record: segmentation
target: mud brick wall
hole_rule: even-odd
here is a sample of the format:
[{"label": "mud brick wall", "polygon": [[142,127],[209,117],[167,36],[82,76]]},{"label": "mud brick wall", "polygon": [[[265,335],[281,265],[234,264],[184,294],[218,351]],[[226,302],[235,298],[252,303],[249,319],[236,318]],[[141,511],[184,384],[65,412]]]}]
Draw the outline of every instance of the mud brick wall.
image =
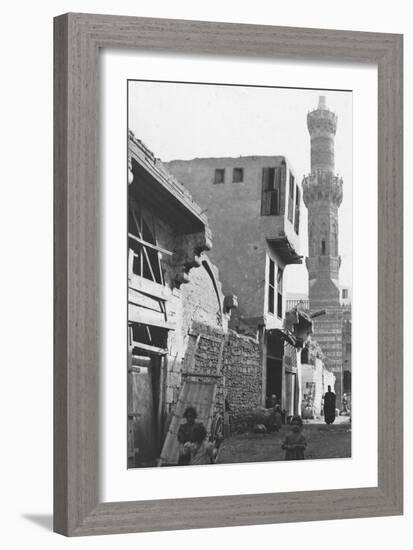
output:
[{"label": "mud brick wall", "polygon": [[198,344],[195,353],[195,358],[193,372],[207,374],[218,375],[220,370],[222,347],[223,336],[219,337],[215,337],[209,334],[201,333],[199,336]]},{"label": "mud brick wall", "polygon": [[219,377],[210,379],[217,382],[215,406],[214,412],[220,414],[224,414],[224,399],[225,401],[224,384],[225,380],[223,374],[222,366],[223,360],[223,352],[225,345],[225,335],[221,333],[213,331],[210,327],[204,327],[204,329],[200,332],[194,358],[193,368],[191,372],[215,375]]},{"label": "mud brick wall", "polygon": [[232,419],[236,421],[237,417],[247,410],[261,405],[262,393],[262,365],[259,342],[252,338],[238,334],[231,330],[227,336],[227,342],[224,348],[223,367],[225,378],[225,389]]}]

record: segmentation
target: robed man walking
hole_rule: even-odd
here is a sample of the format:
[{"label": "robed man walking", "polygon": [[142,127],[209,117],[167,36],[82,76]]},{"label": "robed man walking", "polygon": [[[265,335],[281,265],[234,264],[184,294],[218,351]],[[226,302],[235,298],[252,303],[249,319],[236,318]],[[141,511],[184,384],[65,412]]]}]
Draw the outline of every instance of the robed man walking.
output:
[{"label": "robed man walking", "polygon": [[335,393],[331,391],[331,386],[328,386],[328,390],[324,396],[324,416],[326,424],[331,424],[335,422],[336,397]]}]

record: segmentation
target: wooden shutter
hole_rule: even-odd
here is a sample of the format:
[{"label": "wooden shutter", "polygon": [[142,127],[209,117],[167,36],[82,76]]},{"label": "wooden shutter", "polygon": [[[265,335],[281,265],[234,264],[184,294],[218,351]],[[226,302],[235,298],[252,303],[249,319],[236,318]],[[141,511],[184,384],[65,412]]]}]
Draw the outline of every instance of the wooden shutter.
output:
[{"label": "wooden shutter", "polygon": [[297,235],[299,234],[300,213],[300,209],[301,195],[299,187],[297,185],[296,190],[295,215],[294,226],[294,228]]}]

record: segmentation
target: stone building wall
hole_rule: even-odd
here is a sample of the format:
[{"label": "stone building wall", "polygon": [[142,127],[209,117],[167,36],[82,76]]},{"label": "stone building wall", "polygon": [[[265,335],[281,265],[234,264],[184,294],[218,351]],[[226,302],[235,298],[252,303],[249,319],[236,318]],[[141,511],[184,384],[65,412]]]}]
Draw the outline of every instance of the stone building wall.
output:
[{"label": "stone building wall", "polygon": [[[331,386],[332,390],[335,388],[336,384],[336,377],[334,373],[325,368],[323,370],[323,396],[328,390],[328,386]],[[337,395],[336,403],[336,407],[340,407],[341,402],[339,400]]]},{"label": "stone building wall", "polygon": [[219,281],[218,270],[207,260],[206,256],[202,255],[201,266],[190,270],[189,275],[190,279],[188,284],[182,285],[181,290],[183,309],[182,329],[185,333],[190,329],[194,321],[213,327],[219,327],[224,331],[226,322],[222,312],[223,304],[223,295]]},{"label": "stone building wall", "polygon": [[228,323],[228,315],[222,313],[223,297],[216,268],[210,263],[206,256],[202,255],[200,259],[200,266],[189,270],[189,282],[174,290],[171,306],[174,310],[176,327],[174,331],[170,331],[168,342],[168,353],[165,402],[167,415],[173,411],[178,399],[186,373],[212,374],[211,380],[218,380],[216,399],[216,412],[223,412],[224,404],[224,394],[222,377],[218,378],[221,372],[222,358],[222,350]]},{"label": "stone building wall", "polygon": [[[320,358],[315,358],[312,364],[301,364],[302,389],[303,393],[302,408],[304,409],[306,405],[310,402],[313,408],[313,413],[315,417],[320,417],[322,412],[322,399],[324,395],[328,390],[329,384],[334,391],[335,379],[335,375],[326,368]],[[302,413],[303,417],[307,417],[303,409]]]},{"label": "stone building wall", "polygon": [[[202,375],[199,380],[209,380],[217,382],[213,415],[224,415],[226,398],[234,415],[243,410],[250,409],[260,405],[262,396],[262,360],[259,342],[253,338],[232,331],[228,332],[229,313],[224,310],[224,298],[218,270],[209,260],[206,254],[202,253],[198,257],[194,266],[187,271],[187,281],[179,287],[173,286],[175,271],[173,258],[167,257],[162,260],[163,272],[166,283],[165,290],[167,318],[172,327],[167,332],[167,353],[163,381],[163,393],[162,434],[166,433],[187,376],[191,374],[191,379],[196,381],[196,374]],[[167,226],[156,219],[156,232],[163,245],[175,249]],[[204,375],[211,375],[210,379]]]},{"label": "stone building wall", "polygon": [[212,375],[211,381],[215,381],[217,385],[216,388],[214,414],[223,414],[225,407],[225,379],[223,373],[223,352],[225,345],[225,334],[208,327],[199,324],[195,324],[194,329],[194,337],[198,331],[197,340],[197,344],[191,368],[191,372],[202,374],[208,374]]},{"label": "stone building wall", "polygon": [[[323,367],[321,359],[316,358],[313,364],[302,364],[301,369],[303,398],[302,403],[302,407],[304,408],[309,404],[311,404],[313,408],[313,415],[316,417],[320,417],[321,413],[321,407],[324,387],[323,378]],[[301,416],[306,417],[304,409]]]},{"label": "stone building wall", "polygon": [[172,412],[177,401],[186,373],[205,375],[212,374],[211,379],[217,382],[215,405],[213,413],[223,415],[226,411],[230,413],[233,425],[237,425],[237,418],[241,418],[244,413],[261,405],[262,391],[262,356],[259,342],[253,338],[239,334],[231,330],[227,333],[220,329],[194,320],[189,331],[184,354],[180,362],[175,358],[169,358],[167,391],[170,397],[169,408]]},{"label": "stone building wall", "polygon": [[224,348],[223,366],[223,370],[225,377],[225,389],[227,401],[230,409],[231,416],[235,418],[244,411],[261,405],[262,389],[262,363],[260,345],[258,341],[250,337],[238,334],[233,331],[229,331],[227,337],[227,342]]},{"label": "stone building wall", "polygon": [[[262,360],[259,342],[253,338],[239,334],[231,330],[226,333],[226,328],[212,323],[206,324],[206,320],[200,321],[193,317],[184,339],[182,353],[168,358],[167,389],[167,398],[168,408],[172,413],[178,399],[181,388],[187,373],[204,375],[211,374],[211,379],[217,382],[214,414],[223,415],[226,409],[225,402],[229,407],[229,411],[233,420],[244,411],[260,406],[262,395]],[[199,299],[199,294],[194,293],[189,288],[186,294],[187,301],[183,302],[185,308],[191,308]],[[193,300],[188,300],[191,295]]]},{"label": "stone building wall", "polygon": [[[212,233],[213,246],[209,254],[212,261],[219,267],[224,293],[237,295],[239,300],[238,314],[242,318],[262,317],[266,290],[265,283],[265,265],[267,253],[272,255],[265,238],[270,240],[278,238],[284,233],[294,249],[299,251],[299,235],[295,232],[293,224],[288,218],[287,193],[289,177],[294,173],[286,158],[281,156],[250,156],[233,158],[200,158],[189,161],[176,160],[163,164],[188,190],[206,213]],[[263,167],[281,167],[283,173],[280,194],[280,215],[262,216],[261,211]],[[225,182],[221,184],[214,184],[215,169],[225,169]],[[243,168],[243,182],[233,182],[232,176],[234,168]],[[273,260],[283,268],[284,262],[274,254]]]}]

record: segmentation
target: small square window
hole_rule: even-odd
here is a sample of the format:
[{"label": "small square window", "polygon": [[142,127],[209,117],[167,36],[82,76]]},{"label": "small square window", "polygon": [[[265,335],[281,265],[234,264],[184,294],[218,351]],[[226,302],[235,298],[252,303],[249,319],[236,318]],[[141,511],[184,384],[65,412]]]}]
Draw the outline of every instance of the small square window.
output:
[{"label": "small square window", "polygon": [[214,184],[223,184],[225,180],[225,169],[215,169]]},{"label": "small square window", "polygon": [[234,168],[233,171],[233,182],[238,183],[243,182],[243,176],[244,172],[243,168]]}]

